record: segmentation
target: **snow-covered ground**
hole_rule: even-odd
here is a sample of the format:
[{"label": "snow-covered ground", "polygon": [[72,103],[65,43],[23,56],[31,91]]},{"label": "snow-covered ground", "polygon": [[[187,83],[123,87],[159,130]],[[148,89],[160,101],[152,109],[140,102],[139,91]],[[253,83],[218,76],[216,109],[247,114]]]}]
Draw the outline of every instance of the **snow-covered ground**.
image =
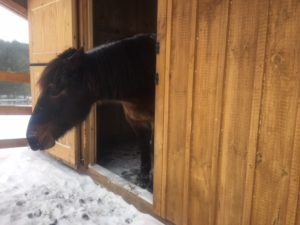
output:
[{"label": "snow-covered ground", "polygon": [[80,174],[58,162],[42,152],[34,152],[26,148],[17,148],[15,149],[0,149],[0,225],[60,225],[78,225],[82,224],[87,225],[97,224],[102,225],[161,225],[163,224],[150,216],[142,213],[132,206],[127,204],[122,198],[110,192],[93,182],[91,178],[86,175]]}]

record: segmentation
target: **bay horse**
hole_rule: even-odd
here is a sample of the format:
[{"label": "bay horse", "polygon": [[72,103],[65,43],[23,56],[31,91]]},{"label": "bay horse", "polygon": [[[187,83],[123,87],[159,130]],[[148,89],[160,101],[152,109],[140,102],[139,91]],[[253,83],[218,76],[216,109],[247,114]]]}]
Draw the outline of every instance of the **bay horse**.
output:
[{"label": "bay horse", "polygon": [[77,49],[71,48],[63,52],[50,62],[42,73],[39,83],[41,91],[34,109],[28,124],[26,136],[29,144],[32,150],[43,150],[48,149],[54,146],[56,141],[65,134],[68,130],[84,121],[94,103],[100,103],[109,102],[121,104],[124,110],[126,119],[133,129],[137,137],[137,143],[141,153],[140,179],[142,187],[148,185],[150,181],[149,177],[149,173],[151,169],[151,161],[154,111],[155,79],[155,47],[156,43],[154,35],[150,34],[141,34],[99,46],[86,52],[82,49]]}]

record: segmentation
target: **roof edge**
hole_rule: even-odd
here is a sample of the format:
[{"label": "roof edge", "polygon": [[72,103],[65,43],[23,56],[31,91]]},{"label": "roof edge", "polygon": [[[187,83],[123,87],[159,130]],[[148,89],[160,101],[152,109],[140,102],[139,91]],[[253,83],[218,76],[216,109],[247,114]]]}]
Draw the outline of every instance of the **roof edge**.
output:
[{"label": "roof edge", "polygon": [[12,0],[0,0],[0,5],[1,5],[7,8],[17,14],[25,19],[27,19],[27,8],[26,8],[23,6],[19,4]]}]

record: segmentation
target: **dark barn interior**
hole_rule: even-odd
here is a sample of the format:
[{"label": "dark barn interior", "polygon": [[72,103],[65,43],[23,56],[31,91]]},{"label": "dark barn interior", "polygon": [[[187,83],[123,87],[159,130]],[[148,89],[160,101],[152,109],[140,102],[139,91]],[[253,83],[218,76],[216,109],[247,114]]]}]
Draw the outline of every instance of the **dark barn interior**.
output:
[{"label": "dark barn interior", "polygon": [[[138,185],[137,178],[140,166],[140,151],[136,145],[136,140],[135,135],[132,129],[125,119],[122,107],[116,104],[103,104],[97,106],[96,147],[96,157],[97,163],[133,183]],[[95,47],[101,44],[105,43],[133,35],[139,33],[156,33],[157,9],[157,0],[146,1],[134,0],[112,0],[110,1],[98,0],[93,2],[93,42]]]}]

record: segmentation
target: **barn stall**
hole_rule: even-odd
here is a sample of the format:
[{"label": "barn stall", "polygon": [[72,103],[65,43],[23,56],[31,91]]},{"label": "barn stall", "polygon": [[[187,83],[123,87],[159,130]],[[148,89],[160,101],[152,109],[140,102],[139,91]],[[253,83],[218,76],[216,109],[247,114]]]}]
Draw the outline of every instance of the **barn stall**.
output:
[{"label": "barn stall", "polygon": [[111,126],[103,124],[111,119],[110,114],[119,118],[122,113],[119,109],[101,108],[94,107],[89,117],[81,126],[74,129],[61,139],[49,153],[70,166],[90,174],[95,179],[121,195],[128,201],[143,209],[177,225],[185,224],[224,225],[271,224],[300,225],[300,88],[300,44],[298,36],[300,28],[300,2],[296,0],[233,0],[206,1],[202,0],[115,1],[69,0],[28,0],[28,16],[30,24],[30,52],[32,95],[35,100],[39,92],[36,82],[45,66],[51,59],[68,47],[82,47],[89,49],[106,41],[141,32],[157,32],[157,83],[156,90],[154,154],[154,186],[152,199],[139,197],[135,192],[113,181],[109,173],[104,173],[97,157],[102,157],[97,148],[103,144],[101,140],[130,135],[126,125],[119,119]]}]

